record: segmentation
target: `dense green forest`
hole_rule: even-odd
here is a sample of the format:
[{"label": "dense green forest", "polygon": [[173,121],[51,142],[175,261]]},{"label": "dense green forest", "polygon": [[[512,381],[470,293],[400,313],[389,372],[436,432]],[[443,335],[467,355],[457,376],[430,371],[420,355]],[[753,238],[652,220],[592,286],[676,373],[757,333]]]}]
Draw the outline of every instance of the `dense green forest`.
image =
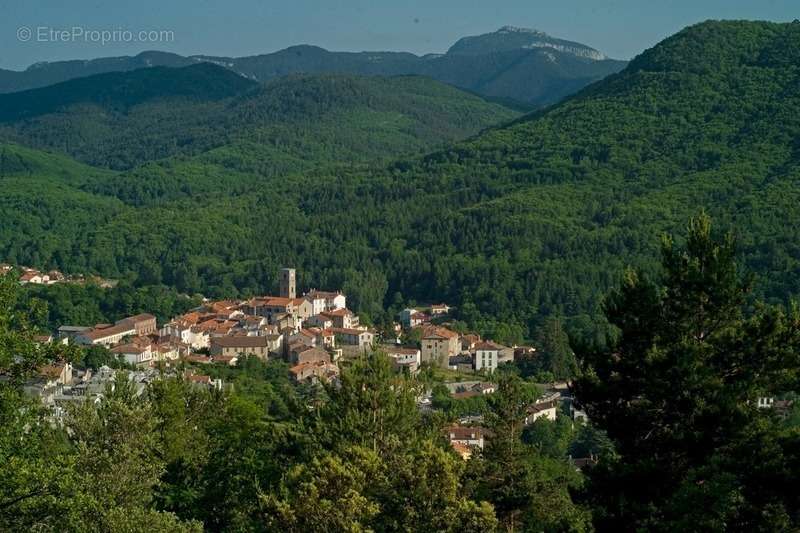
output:
[{"label": "dense green forest", "polygon": [[34,147],[61,151],[91,165],[122,170],[171,156],[190,156],[225,147],[200,160],[202,165],[222,164],[226,169],[272,177],[333,161],[353,162],[384,159],[426,150],[476,133],[482,129],[517,117],[521,113],[424,77],[373,78],[341,75],[291,76],[261,85],[208,62],[182,68],[148,68],[129,72],[101,74],[28,91],[0,96],[0,138]]},{"label": "dense green forest", "polygon": [[[392,162],[367,163],[382,144],[374,115],[324,100],[322,87],[392,85],[397,79],[360,81],[337,77],[309,77],[278,83],[306,99],[315,119],[309,120],[309,140],[292,145],[298,130],[293,125],[279,156],[263,156],[274,148],[255,133],[195,155],[191,144],[177,156],[146,162],[122,173],[81,166],[63,157],[6,144],[0,152],[3,187],[0,193],[0,256],[13,262],[123,278],[135,285],[166,285],[188,294],[232,296],[275,290],[275,271],[284,264],[298,267],[300,287],[343,288],[358,311],[377,321],[411,301],[443,300],[456,307],[458,317],[482,332],[507,341],[533,337],[551,316],[562,316],[571,332],[592,338],[602,293],[616,283],[625,265],[655,269],[659,252],[652,235],[678,229],[703,207],[723,226],[736,228],[743,261],[757,276],[753,294],[771,302],[784,302],[799,291],[800,245],[797,241],[800,147],[800,23],[708,22],[685,29],[637,57],[623,70],[558,105],[427,154],[396,157]],[[269,89],[270,85],[234,98],[238,110]],[[415,140],[397,145],[415,151],[428,144]],[[281,157],[290,159],[284,171],[274,171]],[[368,156],[353,164],[353,153],[364,149]],[[420,95],[407,110],[430,98]],[[412,77],[401,83],[427,85]],[[438,86],[445,101],[452,91]],[[409,110],[395,116],[407,122]],[[305,108],[292,99],[292,110]],[[17,121],[8,128],[25,130]],[[330,115],[318,110],[330,104]]]},{"label": "dense green forest", "polygon": [[[12,277],[0,278],[0,486],[0,530],[145,532],[149,531],[448,531],[457,532],[528,531],[793,531],[800,525],[800,502],[795,487],[800,460],[800,428],[797,407],[787,418],[757,405],[758,397],[789,398],[799,387],[800,309],[748,303],[750,277],[737,263],[734,237],[713,231],[708,216],[693,219],[683,245],[664,237],[661,267],[650,273],[628,269],[620,286],[609,295],[603,312],[619,333],[609,345],[576,345],[582,364],[575,393],[596,426],[576,425],[564,415],[526,425],[527,408],[539,390],[509,367],[497,372],[498,390],[474,403],[469,411],[481,413],[489,430],[485,447],[465,459],[453,452],[443,433],[460,412],[451,405],[423,411],[416,404],[421,391],[437,383],[395,372],[382,353],[366,354],[343,368],[340,381],[327,387],[290,384],[286,364],[244,357],[236,366],[203,367],[234,387],[221,391],[196,386],[178,376],[154,380],[141,395],[124,375],[106,390],[101,404],[77,403],[67,408],[62,425],[48,423],[48,413],[21,392],[26,379],[42,363],[61,358],[83,365],[88,355],[75,346],[34,343],[29,313],[17,312],[20,287]],[[568,456],[573,453],[594,455],[599,463],[578,473]]]}]

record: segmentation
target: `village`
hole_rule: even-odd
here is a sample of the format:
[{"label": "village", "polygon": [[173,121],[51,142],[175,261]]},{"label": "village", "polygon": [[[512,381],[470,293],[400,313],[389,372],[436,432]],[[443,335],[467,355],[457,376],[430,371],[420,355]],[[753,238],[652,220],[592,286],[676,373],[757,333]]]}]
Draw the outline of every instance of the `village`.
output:
[{"label": "village", "polygon": [[[347,308],[347,296],[340,291],[310,290],[298,296],[296,269],[284,268],[279,272],[279,294],[239,300],[206,301],[200,306],[159,325],[155,316],[145,313],[121,319],[112,324],[79,325],[63,324],[53,334],[37,336],[36,341],[42,343],[54,342],[107,349],[126,371],[103,366],[96,370],[75,368],[68,362],[55,363],[42,368],[26,387],[28,393],[41,399],[57,419],[63,416],[68,403],[88,401],[100,404],[107,387],[124,374],[140,395],[149,383],[164,376],[182,377],[196,386],[221,390],[227,385],[203,370],[210,365],[236,366],[241,358],[255,357],[263,361],[280,360],[288,363],[291,381],[298,384],[337,383],[341,365],[370,351],[379,351],[388,357],[396,371],[416,375],[423,367],[437,370],[453,401],[493,394],[497,388],[491,377],[499,366],[536,355],[536,349],[528,346],[504,346],[471,333],[461,334],[447,327],[451,308],[445,304],[434,304],[421,309],[405,308],[397,318],[392,337],[388,338],[371,328],[360,324],[358,315]],[[555,420],[559,411],[576,420],[585,419],[585,414],[575,407],[566,383],[542,385],[543,394],[529,406],[525,423],[529,425],[541,418]],[[475,447],[483,449],[486,433],[481,414],[475,413],[460,418],[447,432],[447,437],[456,452],[468,459]],[[418,399],[419,410],[435,410],[432,390],[426,390]],[[403,342],[410,332],[416,340]]]},{"label": "village", "polygon": [[67,284],[75,284],[82,285],[90,282],[95,284],[102,288],[111,288],[117,285],[117,280],[108,279],[93,275],[89,276],[81,275],[67,275],[58,270],[52,270],[44,272],[32,267],[24,266],[15,267],[7,263],[0,263],[0,276],[4,276],[15,270],[18,271],[18,280],[21,285],[44,285]]}]

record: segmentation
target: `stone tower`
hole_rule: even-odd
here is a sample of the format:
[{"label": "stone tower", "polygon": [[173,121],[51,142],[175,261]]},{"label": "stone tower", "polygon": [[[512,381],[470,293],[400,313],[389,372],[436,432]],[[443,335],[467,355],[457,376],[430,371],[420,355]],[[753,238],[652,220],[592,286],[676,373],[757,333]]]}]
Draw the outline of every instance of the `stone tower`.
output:
[{"label": "stone tower", "polygon": [[294,268],[283,268],[280,272],[280,297],[296,299],[296,272]]}]

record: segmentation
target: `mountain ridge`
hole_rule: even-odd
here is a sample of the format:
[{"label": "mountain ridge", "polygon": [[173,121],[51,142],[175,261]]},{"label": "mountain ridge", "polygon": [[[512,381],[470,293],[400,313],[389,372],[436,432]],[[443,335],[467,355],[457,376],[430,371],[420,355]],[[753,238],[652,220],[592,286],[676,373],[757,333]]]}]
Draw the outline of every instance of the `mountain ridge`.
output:
[{"label": "mountain ridge", "polygon": [[336,52],[312,45],[296,45],[270,53],[235,58],[210,55],[182,56],[166,52],[150,51],[136,55],[80,61],[42,62],[23,71],[0,70],[0,93],[15,92],[49,85],[69,79],[111,71],[124,71],[155,66],[181,67],[200,62],[211,62],[251,79],[262,82],[292,73],[335,73],[365,75],[424,75],[485,96],[508,98],[536,106],[548,105],[584,86],[622,68],[626,62],[597,56],[597,60],[572,54],[570,50],[584,51],[590,55],[597,50],[587,46],[546,36],[537,39],[542,46],[527,48],[512,43],[496,46],[505,36],[498,32],[473,37],[477,39],[492,39],[496,47],[479,54],[454,53],[417,55],[406,52]]},{"label": "mountain ridge", "polygon": [[[125,72],[104,73],[27,91],[0,95],[0,139],[66,153],[86,163],[121,170],[171,156],[196,155],[219,147],[257,139],[260,143],[249,145],[252,159],[257,153],[267,161],[282,161],[292,151],[295,164],[308,145],[325,138],[325,158],[361,160],[418,150],[470,136],[489,126],[516,118],[521,112],[422,76],[370,77],[336,74],[294,74],[259,84],[222,67],[206,62],[178,68],[156,67]],[[337,141],[331,122],[338,115],[343,126],[342,135],[359,133],[359,146]],[[342,154],[328,153],[335,145],[341,145]],[[317,131],[310,129],[316,120]]]}]

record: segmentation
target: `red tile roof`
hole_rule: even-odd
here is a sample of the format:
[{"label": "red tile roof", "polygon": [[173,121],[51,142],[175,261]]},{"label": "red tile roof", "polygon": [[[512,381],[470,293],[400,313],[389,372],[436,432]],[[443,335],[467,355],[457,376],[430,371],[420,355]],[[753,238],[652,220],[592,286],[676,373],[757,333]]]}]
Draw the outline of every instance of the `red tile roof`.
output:
[{"label": "red tile roof", "polygon": [[443,327],[434,327],[428,329],[426,333],[424,334],[423,339],[434,338],[442,338],[447,339],[458,338],[459,334],[448,329]]},{"label": "red tile roof", "polygon": [[476,344],[474,348],[475,350],[492,351],[499,351],[503,349],[503,347],[494,343],[490,341],[484,341]]},{"label": "red tile roof", "polygon": [[228,336],[226,337],[216,337],[211,339],[212,346],[213,345],[230,348],[243,348],[266,347],[268,343],[266,338],[262,336]]},{"label": "red tile roof", "polygon": [[349,316],[353,315],[352,311],[346,308],[337,309],[320,313],[321,315],[331,317],[340,317]]},{"label": "red tile roof", "polygon": [[473,427],[452,426],[446,429],[448,438],[452,440],[477,440],[486,434],[485,428],[479,426]]}]

